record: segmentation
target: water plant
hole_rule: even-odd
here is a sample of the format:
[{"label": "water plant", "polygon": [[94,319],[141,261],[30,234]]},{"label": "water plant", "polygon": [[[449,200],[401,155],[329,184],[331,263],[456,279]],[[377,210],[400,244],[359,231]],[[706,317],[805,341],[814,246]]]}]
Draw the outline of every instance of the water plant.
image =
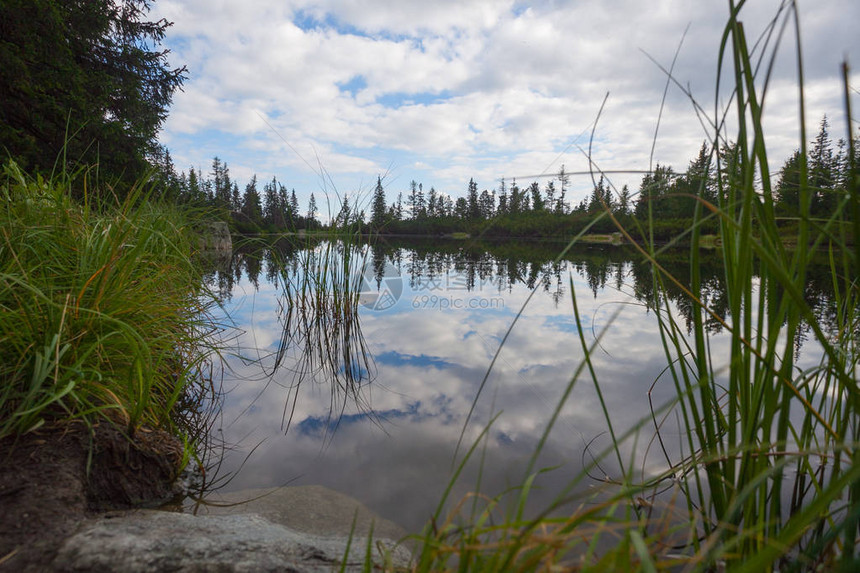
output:
[{"label": "water plant", "polygon": [[340,416],[349,403],[363,405],[363,387],[374,379],[376,367],[361,330],[359,307],[368,249],[345,236],[338,239],[327,240],[312,248],[302,249],[295,264],[288,265],[279,259],[277,250],[272,250],[273,264],[279,271],[280,292],[278,313],[281,326],[281,334],[269,375],[273,375],[283,364],[288,356],[292,373],[289,397],[285,405],[284,426],[288,428],[297,402],[300,389],[304,382],[325,382],[331,389],[331,405],[328,424],[336,426]]},{"label": "water plant", "polygon": [[212,390],[204,374],[208,354],[208,297],[201,296],[202,283],[192,258],[196,238],[191,231],[192,218],[178,209],[149,201],[145,184],[141,184],[122,201],[92,198],[110,195],[93,193],[91,172],[62,173],[50,180],[28,177],[12,161],[5,166],[0,183],[0,361],[0,437],[25,433],[52,421],[78,419],[91,423],[107,418],[120,424],[130,435],[144,425],[178,431],[184,420],[191,421],[199,412],[178,413],[174,407],[180,401],[200,407],[199,395]]},{"label": "water plant", "polygon": [[[797,41],[799,121],[801,137],[799,203],[789,225],[773,211],[774,178],[768,160],[763,107],[781,35],[792,24],[799,39],[799,23],[795,3],[785,2],[753,49],[741,21],[745,2],[732,2],[719,49],[718,97],[727,82],[732,86],[731,106],[708,117],[698,102],[692,102],[707,120],[712,158],[720,174],[715,202],[698,189],[694,220],[688,231],[690,281],[681,280],[660,263],[667,248],[652,240],[653,216],[639,229],[625,228],[607,207],[599,217],[610,220],[650,267],[653,286],[651,301],[666,361],[665,371],[653,384],[673,384],[674,399],[654,406],[651,415],[622,431],[604,405],[604,419],[613,444],[602,451],[592,448],[592,462],[537,516],[524,513],[525,502],[540,472],[534,465],[540,445],[519,486],[507,494],[490,498],[481,494],[479,481],[472,496],[452,505],[448,498],[462,470],[481,450],[480,438],[459,458],[450,485],[419,541],[414,571],[656,570],[712,571],[853,570],[858,566],[857,539],[860,520],[860,394],[858,390],[858,253],[860,249],[857,150],[849,127],[848,146],[852,176],[842,191],[817,190],[811,182],[807,160],[802,52]],[[833,319],[824,324],[805,297],[807,265],[814,251],[827,253],[834,290]],[[601,396],[601,379],[589,357],[602,336],[611,336],[611,325],[596,336],[579,329],[583,359],[546,426],[544,438],[576,385],[590,383]],[[703,290],[700,248],[717,248],[723,257],[727,313],[715,311]],[[649,429],[665,469],[655,476],[635,471],[643,455],[642,438]],[[821,358],[816,366],[801,368],[797,362],[798,334],[807,328]],[[814,193],[835,193],[834,209],[827,218],[812,218],[810,207]],[[689,333],[668,293],[683,292],[691,322]],[[676,451],[666,447],[662,436],[673,419],[683,440]],[[709,324],[719,324],[729,338],[726,351],[714,347]],[[847,67],[845,73],[845,116],[851,117]],[[575,290],[571,284],[571,301],[577,324],[581,324]],[[582,490],[602,468],[599,489]],[[729,115],[737,131],[729,134]]]}]

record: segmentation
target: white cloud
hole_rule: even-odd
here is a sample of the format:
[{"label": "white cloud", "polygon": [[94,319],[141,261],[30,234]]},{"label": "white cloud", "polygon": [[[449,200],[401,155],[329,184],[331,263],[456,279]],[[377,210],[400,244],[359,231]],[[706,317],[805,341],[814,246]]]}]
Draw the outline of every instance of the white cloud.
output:
[{"label": "white cloud", "polygon": [[[569,171],[587,169],[588,163],[571,141],[585,131],[582,147],[606,93],[610,95],[596,131],[595,158],[603,169],[647,169],[666,76],[648,56],[667,69],[688,27],[673,75],[691,90],[708,115],[713,115],[718,48],[728,9],[722,4],[672,0],[644,4],[630,0],[606,2],[398,2],[395,7],[377,0],[348,2],[256,0],[242,3],[168,0],[154,4],[157,12],[175,23],[166,40],[174,63],[188,63],[190,76],[183,93],[178,93],[164,135],[178,164],[207,165],[212,149],[204,140],[214,131],[224,134],[218,156],[249,169],[282,169],[279,178],[297,182],[300,194],[316,189],[316,175],[304,164],[321,162],[338,184],[348,189],[373,179],[392,165],[404,183],[414,178],[454,195],[461,194],[469,177],[477,177],[481,187],[492,187],[498,177],[539,173],[558,156],[553,171],[563,162]],[[860,8],[854,1],[800,4],[811,131],[825,112],[832,118],[834,135],[845,133],[837,68],[844,56],[860,62],[860,39],[841,23],[860,19]],[[773,158],[777,165],[798,145],[793,29],[790,21],[777,58],[766,113]],[[706,137],[688,99],[673,85],[663,111],[654,160],[683,169]],[[781,3],[773,0],[749,4],[741,14],[751,45],[766,31]],[[280,141],[281,136],[302,153],[300,158]],[[720,106],[729,106],[728,91],[720,94]],[[638,186],[638,175],[617,180]],[[434,168],[411,171],[419,163]],[[724,68],[724,82],[732,73]]]}]

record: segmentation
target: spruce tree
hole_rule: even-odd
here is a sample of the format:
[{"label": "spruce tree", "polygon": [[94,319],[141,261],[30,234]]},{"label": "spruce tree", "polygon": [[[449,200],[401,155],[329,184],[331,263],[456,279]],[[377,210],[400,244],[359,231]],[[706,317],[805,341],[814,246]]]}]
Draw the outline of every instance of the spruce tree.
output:
[{"label": "spruce tree", "polygon": [[779,180],[776,186],[775,193],[775,207],[777,214],[782,215],[797,216],[800,212],[800,165],[801,155],[798,149],[785,162],[779,173]]},{"label": "spruce tree", "polygon": [[185,67],[175,68],[168,66],[167,51],[159,48],[171,23],[165,20],[147,21],[150,0],[4,0],[0,5],[0,140],[8,153],[26,170],[50,172],[58,159],[99,165],[99,175],[113,183],[119,181],[127,188],[148,171],[153,159],[159,155],[157,137],[175,90],[181,86],[186,76]]},{"label": "spruce tree", "polygon": [[318,210],[317,205],[314,194],[311,192],[308,204],[308,212],[307,217],[309,221],[316,221],[316,218]]},{"label": "spruce tree", "polygon": [[257,225],[262,223],[263,212],[261,198],[257,186],[257,179],[255,174],[246,186],[243,201],[242,213],[252,222]]},{"label": "spruce tree", "polygon": [[375,230],[378,230],[384,227],[386,218],[386,202],[384,190],[381,180],[381,177],[378,177],[377,184],[374,193],[371,208],[371,219],[370,223]]},{"label": "spruce tree", "polygon": [[812,211],[814,215],[826,217],[831,215],[836,206],[836,196],[834,192],[834,186],[837,170],[832,148],[832,142],[829,135],[829,123],[825,115],[821,122],[819,132],[811,147],[809,154],[809,186],[813,196]]},{"label": "spruce tree", "polygon": [[468,208],[468,218],[474,220],[481,219],[481,212],[478,199],[477,184],[474,180],[470,178],[467,194]]},{"label": "spruce tree", "polygon": [[537,212],[545,210],[545,203],[540,191],[539,185],[536,181],[531,184],[530,189],[532,204],[532,209]]}]

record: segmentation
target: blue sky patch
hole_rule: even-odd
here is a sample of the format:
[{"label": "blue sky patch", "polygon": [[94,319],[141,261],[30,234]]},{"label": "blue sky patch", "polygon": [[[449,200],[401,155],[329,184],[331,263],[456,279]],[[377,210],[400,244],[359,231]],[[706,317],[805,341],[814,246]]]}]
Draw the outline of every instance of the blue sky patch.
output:
[{"label": "blue sky patch", "polygon": [[355,75],[346,82],[342,82],[337,84],[340,91],[348,93],[353,97],[355,97],[357,93],[367,87],[367,83],[365,79],[362,75]]},{"label": "blue sky patch", "polygon": [[422,105],[427,106],[442,102],[451,98],[451,94],[447,90],[437,93],[428,92],[416,93],[388,93],[376,98],[377,103],[389,108],[399,108],[404,106],[417,105]]},{"label": "blue sky patch", "polygon": [[395,366],[402,366],[409,365],[423,368],[430,367],[441,369],[445,369],[450,368],[453,364],[437,357],[424,355],[414,356],[390,351],[376,355],[375,359],[377,363]]}]

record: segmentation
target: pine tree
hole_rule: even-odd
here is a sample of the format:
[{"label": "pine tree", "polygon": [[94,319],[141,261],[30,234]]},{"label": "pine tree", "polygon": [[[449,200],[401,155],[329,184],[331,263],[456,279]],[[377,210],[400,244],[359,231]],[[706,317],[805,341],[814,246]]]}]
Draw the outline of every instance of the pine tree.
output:
[{"label": "pine tree", "polygon": [[499,203],[497,211],[498,215],[506,215],[509,211],[508,196],[504,178],[502,179],[499,186]]},{"label": "pine tree", "polygon": [[213,188],[214,198],[216,205],[220,208],[230,210],[232,202],[232,184],[229,174],[229,169],[226,163],[221,161],[217,156],[213,158],[212,166]]},{"label": "pine tree", "polygon": [[545,203],[544,207],[549,210],[555,210],[555,195],[556,191],[554,181],[550,180],[547,184],[545,191]]},{"label": "pine tree", "polygon": [[832,143],[828,131],[829,123],[825,115],[821,122],[819,132],[810,150],[809,159],[809,185],[813,196],[812,213],[818,216],[830,216],[837,205],[836,195],[833,191],[837,170],[832,148]]},{"label": "pine tree", "polygon": [[512,182],[510,189],[510,196],[508,200],[508,212],[513,215],[516,215],[520,213],[522,209],[522,199],[520,191],[515,178]]},{"label": "pine tree", "polygon": [[454,217],[454,204],[453,200],[449,195],[445,195],[443,203],[444,205],[444,216],[449,217]]},{"label": "pine tree", "polygon": [[264,222],[269,226],[280,229],[284,227],[283,211],[279,200],[277,182],[275,176],[271,181],[264,186],[263,191],[263,208]]},{"label": "pine tree", "polygon": [[631,211],[631,201],[630,192],[628,187],[625,183],[620,193],[615,212],[619,215],[624,216],[629,215]]},{"label": "pine tree", "polygon": [[800,169],[801,153],[797,149],[785,162],[779,173],[779,180],[776,186],[775,193],[775,199],[776,203],[775,207],[777,214],[785,216],[785,215],[796,216],[800,213]]},{"label": "pine tree", "polygon": [[300,216],[299,211],[299,204],[294,187],[290,193],[289,205],[294,217],[297,218]]},{"label": "pine tree", "polygon": [[381,180],[381,177],[378,177],[377,184],[374,193],[372,203],[371,218],[370,222],[374,229],[378,230],[384,227],[386,220],[386,202],[384,190]]},{"label": "pine tree", "polygon": [[469,214],[468,202],[466,198],[462,197],[458,197],[455,204],[454,209],[454,216],[460,219],[467,219]]},{"label": "pine tree", "polygon": [[710,153],[707,144],[703,143],[697,156],[689,165],[683,177],[675,178],[668,193],[668,197],[664,199],[660,209],[665,216],[675,218],[693,218],[697,201],[695,197],[699,197],[715,205],[717,198],[712,183]]},{"label": "pine tree", "polygon": [[243,201],[242,213],[251,221],[256,224],[262,223],[262,207],[261,198],[257,188],[257,179],[255,174],[246,186]]},{"label": "pine tree", "polygon": [[308,212],[307,216],[309,221],[316,221],[317,211],[318,210],[317,205],[314,194],[311,192],[308,204]]},{"label": "pine tree", "polygon": [[194,204],[203,204],[203,195],[195,169],[193,167],[189,170],[187,192],[188,202]]},{"label": "pine tree", "polygon": [[237,212],[241,209],[242,201],[238,185],[235,181],[232,185],[231,198],[231,210]]},{"label": "pine tree", "polygon": [[554,211],[559,214],[563,214],[567,213],[568,207],[566,203],[566,196],[567,186],[569,182],[569,177],[565,171],[564,165],[562,165],[558,175],[558,179],[560,184],[559,195]]},{"label": "pine tree", "polygon": [[346,226],[350,224],[352,213],[349,203],[349,199],[348,196],[344,196],[341,206],[341,208],[338,214],[335,219],[335,226]]},{"label": "pine tree", "polygon": [[468,218],[474,220],[481,219],[481,212],[478,199],[477,185],[474,180],[475,179],[470,178],[467,194],[468,208]]},{"label": "pine tree", "polygon": [[418,184],[414,179],[410,183],[410,193],[408,197],[408,202],[410,210],[411,218],[412,220],[416,220],[418,217],[420,201],[419,197]]},{"label": "pine tree", "polygon": [[664,200],[671,186],[674,173],[671,167],[658,164],[653,173],[649,173],[644,176],[640,185],[639,193],[634,212],[637,218],[644,220],[648,218],[649,214],[649,206],[654,217],[662,217],[666,216],[666,204]]},{"label": "pine tree", "polygon": [[495,196],[493,192],[485,189],[482,192],[479,198],[479,205],[481,218],[489,219],[495,216]]},{"label": "pine tree", "polygon": [[293,208],[289,196],[285,187],[283,184],[277,183],[277,203],[279,212],[280,226],[283,229],[295,229],[295,220],[298,214]]},{"label": "pine tree", "polygon": [[50,172],[62,150],[68,159],[98,166],[103,180],[122,181],[129,188],[149,170],[149,160],[158,156],[157,134],[166,116],[174,91],[181,86],[186,76],[185,67],[170,69],[166,52],[160,45],[171,23],[165,20],[147,21],[150,0],[97,0],[79,1],[57,0],[4,0],[0,5],[0,139],[4,155],[9,154],[27,171]]},{"label": "pine tree", "polygon": [[586,209],[588,213],[595,213],[603,209],[604,185],[604,178],[601,176],[597,185],[593,187]]},{"label": "pine tree", "polygon": [[716,191],[715,195],[718,203],[723,206],[727,207],[728,195],[731,189],[738,189],[742,187],[743,183],[743,176],[741,164],[739,160],[740,148],[736,142],[727,142],[721,146],[717,155],[718,163],[718,168],[715,174]]},{"label": "pine tree", "polygon": [[417,212],[416,214],[419,219],[426,218],[426,204],[425,197],[423,193],[423,184],[419,182],[418,186],[418,190],[416,198],[416,206]]},{"label": "pine tree", "polygon": [[428,205],[427,209],[428,213],[428,217],[432,218],[436,218],[440,216],[440,198],[434,187],[431,186],[430,190],[428,194]]},{"label": "pine tree", "polygon": [[545,210],[545,203],[540,191],[539,185],[536,181],[531,184],[530,189],[532,204],[532,209],[537,212]]}]

